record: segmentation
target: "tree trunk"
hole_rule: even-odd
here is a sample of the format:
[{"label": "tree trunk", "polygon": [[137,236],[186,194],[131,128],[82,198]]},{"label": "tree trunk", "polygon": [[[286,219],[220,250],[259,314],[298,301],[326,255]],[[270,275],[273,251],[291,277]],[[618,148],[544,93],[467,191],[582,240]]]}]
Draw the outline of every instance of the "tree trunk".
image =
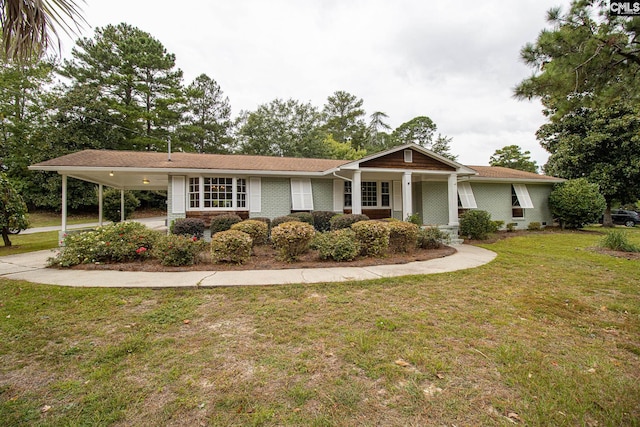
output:
[{"label": "tree trunk", "polygon": [[614,226],[612,219],[611,210],[611,202],[607,201],[606,207],[603,218],[603,227],[606,227],[613,228]]},{"label": "tree trunk", "polygon": [[4,242],[4,246],[7,247],[13,246],[9,238],[9,231],[8,227],[2,227],[2,237]]}]

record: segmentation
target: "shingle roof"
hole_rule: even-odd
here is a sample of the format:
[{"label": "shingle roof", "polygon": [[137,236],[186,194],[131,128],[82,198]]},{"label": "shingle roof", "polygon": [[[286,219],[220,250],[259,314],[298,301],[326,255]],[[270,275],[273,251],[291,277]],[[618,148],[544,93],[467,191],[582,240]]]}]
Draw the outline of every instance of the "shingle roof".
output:
[{"label": "shingle roof", "polygon": [[560,180],[555,177],[544,175],[497,166],[468,166],[479,174],[473,178],[504,179],[535,180],[550,181],[556,182]]},{"label": "shingle roof", "polygon": [[179,169],[263,171],[302,172],[322,172],[332,169],[349,162],[343,160],[296,158],[261,156],[183,153],[175,152],[171,154],[171,161],[168,161],[168,153],[155,152],[118,151],[108,150],[85,150],[56,158],[33,165],[39,167],[77,167],[120,168]]}]

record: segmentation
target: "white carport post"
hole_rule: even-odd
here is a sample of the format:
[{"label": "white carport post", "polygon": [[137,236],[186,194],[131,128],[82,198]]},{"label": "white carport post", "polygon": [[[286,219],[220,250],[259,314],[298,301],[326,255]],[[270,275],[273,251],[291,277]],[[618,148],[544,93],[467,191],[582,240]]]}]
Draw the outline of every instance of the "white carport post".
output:
[{"label": "white carport post", "polygon": [[457,181],[457,174],[453,173],[448,176],[448,196],[449,226],[459,226],[458,217],[458,204]]},{"label": "white carport post", "polygon": [[124,189],[121,189],[121,201],[120,206],[121,218],[121,222],[124,222],[125,220],[125,208],[124,193]]},{"label": "white carport post", "polygon": [[353,175],[352,184],[352,214],[362,214],[362,198],[361,171],[359,170],[355,170]]},{"label": "white carport post", "polygon": [[67,224],[67,175],[62,174],[62,201],[61,214],[62,218],[61,219],[61,233],[63,236],[66,232]]},{"label": "white carport post", "polygon": [[402,179],[402,220],[406,220],[412,213],[412,191],[411,187],[412,181],[412,172],[404,172]]},{"label": "white carport post", "polygon": [[98,215],[98,225],[101,226],[103,225],[103,184],[99,184],[98,193],[98,206],[99,210]]}]

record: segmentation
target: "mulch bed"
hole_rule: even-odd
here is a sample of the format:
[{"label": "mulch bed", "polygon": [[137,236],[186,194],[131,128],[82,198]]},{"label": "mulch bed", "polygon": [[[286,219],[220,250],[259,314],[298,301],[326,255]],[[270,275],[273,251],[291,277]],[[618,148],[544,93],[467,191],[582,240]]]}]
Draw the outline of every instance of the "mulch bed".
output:
[{"label": "mulch bed", "polygon": [[410,253],[398,254],[392,254],[379,258],[361,258],[348,262],[323,261],[318,258],[317,251],[310,251],[301,257],[299,261],[290,263],[278,260],[276,251],[270,246],[259,246],[254,249],[254,255],[245,263],[241,265],[225,263],[217,264],[212,263],[205,252],[201,258],[201,262],[195,265],[186,267],[169,267],[163,266],[156,260],[149,260],[142,262],[85,264],[72,267],[73,269],[86,270],[146,271],[151,272],[217,271],[258,270],[303,268],[356,267],[391,264],[403,264],[415,261],[422,261],[449,256],[457,252],[454,248],[447,246],[437,249],[418,249]]}]

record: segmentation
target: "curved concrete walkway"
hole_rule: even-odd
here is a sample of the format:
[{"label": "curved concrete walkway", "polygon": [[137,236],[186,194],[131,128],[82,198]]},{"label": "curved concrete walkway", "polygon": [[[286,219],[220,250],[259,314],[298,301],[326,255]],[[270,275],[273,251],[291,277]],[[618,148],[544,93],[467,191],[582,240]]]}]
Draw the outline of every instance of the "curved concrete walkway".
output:
[{"label": "curved concrete walkway", "polygon": [[53,251],[48,250],[0,257],[0,277],[45,284],[79,287],[147,287],[152,288],[175,287],[196,287],[271,285],[352,281],[411,275],[441,273],[473,268],[489,263],[496,257],[496,253],[482,248],[468,245],[456,246],[457,252],[447,257],[396,265],[383,265],[363,267],[341,267],[306,269],[228,271],[149,272],[138,272],[103,270],[98,271],[46,269],[47,259],[53,256]]}]

